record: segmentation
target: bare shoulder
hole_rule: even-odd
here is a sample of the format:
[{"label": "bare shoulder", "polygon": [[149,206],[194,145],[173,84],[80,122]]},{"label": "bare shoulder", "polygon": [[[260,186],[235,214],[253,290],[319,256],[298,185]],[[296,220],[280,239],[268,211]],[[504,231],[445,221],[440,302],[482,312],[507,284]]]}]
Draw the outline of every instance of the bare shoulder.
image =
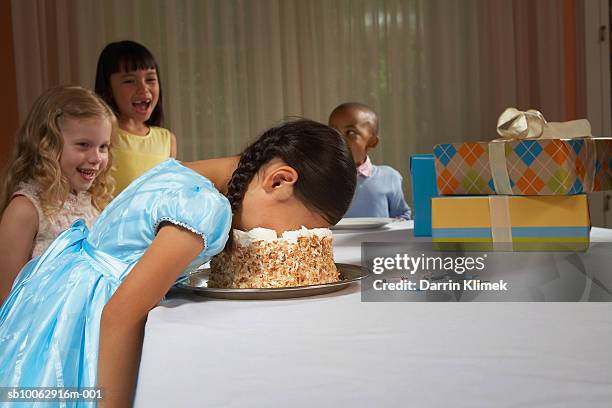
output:
[{"label": "bare shoulder", "polygon": [[0,236],[22,236],[30,240],[37,234],[39,221],[37,211],[34,205],[29,199],[24,196],[18,196],[12,199],[2,215],[0,222]]},{"label": "bare shoulder", "polygon": [[34,224],[38,224],[38,214],[36,208],[32,202],[27,197],[23,196],[15,196],[9,203],[4,212],[2,216],[3,222],[5,219],[9,220],[27,222],[33,222]]}]

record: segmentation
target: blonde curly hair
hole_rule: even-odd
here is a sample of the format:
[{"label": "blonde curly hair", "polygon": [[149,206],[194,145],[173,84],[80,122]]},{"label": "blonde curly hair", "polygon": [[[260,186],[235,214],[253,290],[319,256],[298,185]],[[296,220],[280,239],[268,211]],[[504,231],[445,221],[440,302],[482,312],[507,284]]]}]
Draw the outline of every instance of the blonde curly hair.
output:
[{"label": "blonde curly hair", "polygon": [[[70,192],[70,185],[68,180],[63,174],[60,167],[60,160],[63,149],[63,140],[59,123],[60,118],[84,119],[99,118],[108,119],[112,124],[111,147],[116,138],[117,120],[110,107],[92,91],[78,86],[58,86],[45,91],[34,103],[25,121],[18,131],[12,156],[4,172],[3,182],[0,191],[0,215],[4,212],[10,201],[12,195],[18,188],[20,183],[34,181],[40,188],[39,196],[44,215],[52,214],[62,208]],[[108,163],[105,169],[97,176],[89,190],[93,205],[101,211],[111,200],[114,187],[114,180],[110,175],[113,164],[112,148],[109,147]]]}]

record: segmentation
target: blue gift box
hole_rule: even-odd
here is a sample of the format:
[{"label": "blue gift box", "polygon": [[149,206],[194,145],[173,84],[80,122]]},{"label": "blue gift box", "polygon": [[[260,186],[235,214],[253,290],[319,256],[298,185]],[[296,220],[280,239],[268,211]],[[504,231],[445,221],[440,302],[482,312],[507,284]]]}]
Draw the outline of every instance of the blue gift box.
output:
[{"label": "blue gift box", "polygon": [[412,187],[413,201],[414,236],[432,236],[432,221],[431,198],[438,196],[436,181],[436,175],[433,154],[420,154],[410,156],[410,167]]}]

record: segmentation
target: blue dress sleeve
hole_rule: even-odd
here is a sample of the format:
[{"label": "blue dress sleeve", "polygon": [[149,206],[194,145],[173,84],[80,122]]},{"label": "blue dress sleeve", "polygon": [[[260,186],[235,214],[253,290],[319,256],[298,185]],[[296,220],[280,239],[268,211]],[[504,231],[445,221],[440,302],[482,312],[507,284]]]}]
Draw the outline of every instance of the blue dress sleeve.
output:
[{"label": "blue dress sleeve", "polygon": [[230,205],[226,197],[221,194],[209,183],[199,183],[187,187],[167,190],[159,199],[155,205],[155,209],[152,213],[155,234],[164,223],[170,223],[181,227],[201,236],[204,242],[204,249],[200,257],[208,258],[222,251],[228,238],[232,217]]}]

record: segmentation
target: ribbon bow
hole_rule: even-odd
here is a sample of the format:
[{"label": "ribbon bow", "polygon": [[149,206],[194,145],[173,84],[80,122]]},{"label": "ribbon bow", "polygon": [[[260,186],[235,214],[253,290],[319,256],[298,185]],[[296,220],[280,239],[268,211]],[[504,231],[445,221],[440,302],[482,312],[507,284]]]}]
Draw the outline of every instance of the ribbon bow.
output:
[{"label": "ribbon bow", "polygon": [[524,112],[514,108],[507,108],[500,116],[497,123],[497,133],[505,140],[509,139],[513,140],[520,139],[567,139],[588,137],[592,137],[590,124],[588,120],[582,119],[565,122],[547,122],[543,116],[539,111],[531,109]]},{"label": "ribbon bow", "polygon": [[[505,142],[516,140],[531,139],[564,139],[587,138],[587,148],[594,151],[589,120],[583,119],[566,122],[547,122],[541,113],[536,110],[520,111],[515,108],[507,108],[499,117],[497,125],[497,133],[502,137],[489,142],[489,161],[496,194],[505,195],[512,195],[513,193],[507,168],[505,150]],[[585,179],[584,191],[590,191],[594,177],[595,166],[592,166],[592,173]]]}]

